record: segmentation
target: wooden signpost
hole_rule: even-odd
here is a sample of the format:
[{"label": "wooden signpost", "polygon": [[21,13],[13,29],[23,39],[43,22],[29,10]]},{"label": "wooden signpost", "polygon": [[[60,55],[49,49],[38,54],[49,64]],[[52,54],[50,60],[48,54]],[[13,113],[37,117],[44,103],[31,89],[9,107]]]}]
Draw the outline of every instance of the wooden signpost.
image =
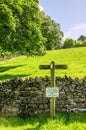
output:
[{"label": "wooden signpost", "polygon": [[47,88],[46,89],[46,97],[50,97],[50,114],[51,118],[54,118],[55,114],[55,97],[58,97],[59,95],[59,91],[55,86],[55,69],[67,69],[67,65],[55,65],[54,61],[52,61],[50,65],[40,65],[39,68],[42,69],[50,69],[51,71],[51,87]]}]

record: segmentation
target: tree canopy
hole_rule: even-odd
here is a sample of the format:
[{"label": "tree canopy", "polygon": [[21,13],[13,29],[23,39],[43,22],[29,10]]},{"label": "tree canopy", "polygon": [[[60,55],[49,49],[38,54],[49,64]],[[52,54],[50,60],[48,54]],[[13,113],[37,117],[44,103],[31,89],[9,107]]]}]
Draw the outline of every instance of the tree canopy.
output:
[{"label": "tree canopy", "polygon": [[45,46],[47,50],[57,49],[61,48],[62,44],[62,41],[63,33],[60,28],[60,25],[53,20],[52,20],[50,16],[47,15],[43,12],[41,12],[42,22],[42,32],[43,36],[47,39],[45,43]]},{"label": "tree canopy", "polygon": [[62,41],[63,33],[60,28],[60,24],[56,23],[55,21],[51,19],[51,17],[46,15],[44,12],[40,11],[39,4],[39,0],[0,0],[0,48],[2,48],[5,52],[5,50],[13,52],[18,52],[22,54],[43,55],[46,49],[47,50],[58,49],[62,47]]},{"label": "tree canopy", "polygon": [[41,31],[41,24],[40,11],[39,7],[38,0],[4,0],[0,0],[0,43],[1,47],[5,50],[14,51],[19,51],[21,53],[38,54],[42,54],[44,51],[44,46],[45,38],[43,38]]},{"label": "tree canopy", "polygon": [[80,47],[85,47],[86,45],[86,40],[81,39],[84,37],[79,37],[81,38],[77,40],[73,40],[72,38],[66,38],[63,45],[63,48],[67,48]]},{"label": "tree canopy", "polygon": [[80,35],[80,36],[77,40],[83,41],[86,40],[86,36],[82,35]]}]

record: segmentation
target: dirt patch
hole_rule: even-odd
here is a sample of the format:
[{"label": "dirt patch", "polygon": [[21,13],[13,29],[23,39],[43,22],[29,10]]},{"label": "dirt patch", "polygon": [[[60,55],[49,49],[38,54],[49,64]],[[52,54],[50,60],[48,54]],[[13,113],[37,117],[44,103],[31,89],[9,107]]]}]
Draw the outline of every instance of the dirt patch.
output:
[{"label": "dirt patch", "polygon": [[0,61],[4,61],[9,59],[21,56],[21,54],[14,54],[16,55],[11,55],[5,56],[1,58],[0,57]]}]

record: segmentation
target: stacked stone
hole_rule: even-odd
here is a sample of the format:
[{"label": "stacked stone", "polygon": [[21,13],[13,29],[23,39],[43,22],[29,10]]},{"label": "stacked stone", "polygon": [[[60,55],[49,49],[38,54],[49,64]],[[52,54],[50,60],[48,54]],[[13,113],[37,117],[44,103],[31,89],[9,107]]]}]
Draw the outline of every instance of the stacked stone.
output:
[{"label": "stacked stone", "polygon": [[56,100],[57,107],[57,111],[78,111],[83,110],[83,111],[85,110],[86,112],[86,76],[85,78],[81,80],[77,78],[74,79],[70,77],[65,76],[64,78],[59,77],[59,78],[56,79],[56,83],[59,88],[60,88],[60,92],[58,100]]},{"label": "stacked stone", "polygon": [[[14,116],[12,115],[27,116],[34,116],[40,113],[49,112],[50,106],[50,98],[46,98],[46,87],[50,87],[50,78],[48,77],[42,78],[44,77],[37,77],[35,78],[27,78],[29,79],[16,78],[9,81],[0,82],[0,115],[9,115]],[[76,78],[74,79],[70,77],[64,76],[66,77],[56,77],[56,87],[59,87],[59,96],[60,97],[56,98],[56,111],[62,111],[60,112],[69,111],[82,111],[86,110],[86,77],[80,80],[81,79]]]},{"label": "stacked stone", "polygon": [[20,104],[19,108],[18,115],[23,116],[34,116],[38,114],[39,113],[41,113],[49,111],[49,99],[46,98],[45,93],[45,87],[44,82],[46,85],[45,80],[46,79],[38,77],[34,79],[32,78],[26,79],[23,84],[19,91],[19,96]]}]

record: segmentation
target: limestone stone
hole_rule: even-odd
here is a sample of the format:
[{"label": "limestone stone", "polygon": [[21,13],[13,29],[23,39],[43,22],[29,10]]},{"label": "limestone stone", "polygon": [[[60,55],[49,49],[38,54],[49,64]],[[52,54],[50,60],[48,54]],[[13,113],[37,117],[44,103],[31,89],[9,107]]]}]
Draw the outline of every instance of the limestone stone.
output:
[{"label": "limestone stone", "polygon": [[[0,115],[9,115],[29,116],[35,116],[40,113],[42,113],[49,112],[50,104],[50,98],[47,98],[46,95],[46,87],[50,87],[50,82],[51,84],[50,77],[45,76],[47,77],[43,78],[45,77],[27,78],[28,79],[16,78],[11,80],[5,81],[0,81]],[[59,87],[59,96],[60,97],[56,98],[56,110],[57,112],[62,111],[60,112],[69,111],[74,111],[74,112],[78,111],[82,111],[86,110],[86,77],[85,77],[82,79],[76,78],[74,79],[70,77],[65,76],[63,77],[56,77],[56,87]]]}]

